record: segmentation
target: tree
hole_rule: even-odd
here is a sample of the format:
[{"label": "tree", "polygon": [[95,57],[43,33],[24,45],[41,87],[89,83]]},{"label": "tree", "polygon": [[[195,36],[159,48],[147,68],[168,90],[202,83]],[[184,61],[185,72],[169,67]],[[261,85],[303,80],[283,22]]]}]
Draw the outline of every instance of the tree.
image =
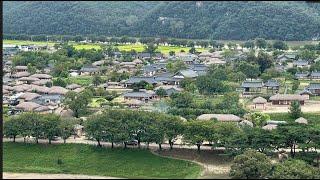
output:
[{"label": "tree", "polygon": [[152,57],[158,47],[159,46],[157,46],[153,43],[148,43],[146,47],[145,45],[145,52],[151,53],[150,54],[151,58]]},{"label": "tree", "polygon": [[285,42],[277,40],[275,41],[274,41],[272,46],[273,46],[274,49],[284,50],[288,50],[288,46]]},{"label": "tree", "polygon": [[258,112],[253,112],[255,113],[251,113],[247,115],[247,119],[253,123],[255,127],[256,126],[261,127],[265,125],[268,120],[270,120],[270,116],[267,114],[262,113]]},{"label": "tree", "polygon": [[53,85],[56,86],[66,87],[67,84],[66,81],[65,81],[61,78],[59,77],[55,80],[53,80]]},{"label": "tree", "polygon": [[297,118],[301,117],[302,115],[301,106],[299,101],[293,101],[291,104],[289,110],[290,108],[290,115],[291,117],[296,119]]},{"label": "tree", "polygon": [[267,41],[265,39],[261,38],[257,38],[255,41],[255,45],[259,48],[262,48],[263,49],[267,47]]},{"label": "tree", "polygon": [[235,157],[230,172],[230,176],[235,179],[263,179],[267,178],[270,173],[272,169],[272,165],[270,159],[268,159],[266,155],[262,153],[258,152],[254,150],[247,150],[242,154]]},{"label": "tree", "polygon": [[49,144],[51,144],[51,142],[54,138],[55,136],[59,135],[59,128],[60,120],[59,116],[51,114],[43,116],[42,120],[43,122],[43,131],[44,137],[48,139],[49,140]]},{"label": "tree", "polygon": [[96,116],[93,116],[93,117],[86,121],[85,125],[86,133],[86,134],[89,138],[93,138],[98,142],[98,146],[101,147],[102,147],[101,143],[100,142],[105,138],[106,134],[105,130],[104,132],[104,127],[102,121],[101,123],[101,119]]},{"label": "tree", "polygon": [[92,81],[92,83],[95,85],[93,86],[97,86],[103,82],[101,76],[97,75],[94,75]]},{"label": "tree", "polygon": [[190,47],[189,53],[194,54],[197,52],[195,48],[193,46],[191,49]]},{"label": "tree", "polygon": [[257,78],[260,73],[259,66],[256,64],[252,64],[245,62],[241,62],[239,65],[238,70],[244,73],[247,77],[252,79],[253,78]]},{"label": "tree", "polygon": [[156,95],[160,97],[160,99],[167,95],[166,90],[165,92],[165,88],[164,90],[162,87],[156,90]]},{"label": "tree", "polygon": [[188,107],[193,103],[193,98],[191,94],[185,92],[183,93],[174,93],[170,95],[171,100],[172,100],[171,102],[172,106],[179,108],[183,108]]},{"label": "tree", "polygon": [[75,123],[73,119],[69,119],[66,118],[62,119],[61,118],[59,125],[58,124],[59,130],[59,136],[61,136],[61,137],[64,141],[64,143],[66,143],[66,139],[68,139],[74,132],[74,127]]},{"label": "tree", "polygon": [[63,101],[63,103],[73,111],[76,118],[77,117],[78,119],[80,111],[81,112],[86,111],[87,107],[91,100],[92,96],[92,92],[86,89],[80,93],[75,93],[77,92],[71,91],[67,92]]},{"label": "tree", "polygon": [[253,41],[246,41],[243,46],[247,48],[253,49],[254,47],[255,46]]},{"label": "tree", "polygon": [[172,56],[176,55],[175,54],[175,51],[169,51],[169,55]]},{"label": "tree", "polygon": [[212,137],[214,134],[214,122],[212,121],[200,121],[196,120],[198,121],[190,121],[186,123],[184,129],[184,133],[183,140],[186,142],[197,145],[198,152],[200,152],[200,148],[203,142],[207,140],[211,142],[213,138]]},{"label": "tree", "polygon": [[277,164],[274,169],[271,178],[274,179],[316,179],[320,177],[320,173],[319,170],[316,169],[305,162],[301,160],[299,160],[289,159],[282,163]]},{"label": "tree", "polygon": [[228,92],[230,89],[230,87],[225,83],[221,80],[215,78],[217,77],[209,75],[205,75],[203,76],[198,76],[196,80],[196,86],[197,86],[200,93],[203,94],[208,94],[206,95],[212,94]]},{"label": "tree", "polygon": [[164,131],[166,139],[168,139],[170,147],[170,149],[172,149],[175,141],[178,135],[183,133],[183,124],[182,126],[183,120],[182,122],[181,118],[172,116],[168,116],[163,119],[162,119]]},{"label": "tree", "polygon": [[300,81],[298,80],[293,80],[292,87],[292,92],[295,93],[295,92],[299,87],[300,85]]},{"label": "tree", "polygon": [[273,61],[272,57],[265,53],[261,52],[259,52],[257,59],[257,63],[259,66],[260,72],[263,73],[264,71],[272,66]]},{"label": "tree", "polygon": [[166,66],[166,68],[170,71],[168,72],[176,73],[181,70],[187,69],[187,67],[185,63],[181,60],[178,60],[174,62],[175,63],[169,62]]},{"label": "tree", "polygon": [[3,127],[4,131],[3,132],[6,137],[13,138],[13,142],[15,142],[16,137],[19,135],[20,131],[20,124],[17,118],[13,117],[8,118],[10,119],[4,121]]}]

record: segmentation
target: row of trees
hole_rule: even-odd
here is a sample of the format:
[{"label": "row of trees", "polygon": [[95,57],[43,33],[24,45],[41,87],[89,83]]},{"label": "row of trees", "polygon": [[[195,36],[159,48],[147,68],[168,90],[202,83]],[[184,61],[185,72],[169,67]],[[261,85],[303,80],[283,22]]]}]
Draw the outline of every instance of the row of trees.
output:
[{"label": "row of trees", "polygon": [[35,113],[25,113],[18,116],[12,116],[4,120],[3,132],[6,137],[12,138],[15,143],[16,137],[20,136],[24,138],[24,142],[26,141],[26,137],[30,137],[31,136],[35,138],[37,144],[39,139],[48,139],[50,145],[52,140],[57,136],[60,136],[65,142],[71,135],[75,134],[74,127],[79,122],[75,119],[69,119],[61,118],[58,116],[53,114],[43,115]]},{"label": "row of trees", "polygon": [[123,143],[126,147],[126,143],[132,139],[137,139],[139,146],[142,141],[148,144],[152,142],[159,144],[159,148],[167,140],[172,148],[174,142],[179,135],[183,136],[183,141],[192,145],[197,145],[199,151],[203,142],[208,142],[215,147],[224,147],[231,152],[236,153],[242,152],[247,148],[251,148],[266,153],[285,148],[291,149],[291,155],[295,158],[296,150],[296,146],[306,151],[319,148],[320,142],[320,127],[314,124],[304,125],[296,123],[289,123],[284,125],[280,125],[276,130],[270,131],[263,129],[258,125],[253,128],[244,124],[239,126],[235,123],[218,122],[214,120],[208,121],[190,120],[185,122],[176,116],[153,112],[114,110],[110,110],[98,115],[91,117],[86,123],[85,128],[88,136],[93,138],[98,141],[98,145],[102,141],[114,143]]}]

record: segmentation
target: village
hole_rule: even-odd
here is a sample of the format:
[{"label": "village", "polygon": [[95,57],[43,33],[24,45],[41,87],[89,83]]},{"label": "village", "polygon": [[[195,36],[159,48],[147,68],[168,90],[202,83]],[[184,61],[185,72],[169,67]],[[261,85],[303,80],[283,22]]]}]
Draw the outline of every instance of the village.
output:
[{"label": "village", "polygon": [[[151,111],[156,103],[163,98],[169,98],[171,94],[186,91],[179,83],[185,79],[195,80],[199,76],[206,75],[208,68],[213,65],[222,66],[235,62],[245,60],[248,48],[235,49],[236,54],[231,58],[227,58],[223,57],[223,51],[205,52],[194,54],[186,52],[182,52],[172,55],[166,55],[159,53],[149,53],[145,52],[137,53],[130,57],[131,61],[127,61],[123,60],[122,52],[113,52],[114,56],[110,57],[105,54],[102,60],[96,61],[90,64],[85,65],[78,70],[72,69],[68,69],[69,77],[79,78],[83,77],[104,76],[110,71],[127,74],[127,79],[123,79],[119,81],[106,80],[98,82],[99,84],[94,85],[90,82],[89,86],[94,86],[95,89],[100,88],[108,92],[113,92],[116,97],[111,101],[124,108],[147,110]],[[73,112],[62,103],[64,95],[69,91],[80,92],[86,88],[84,85],[73,83],[68,84],[63,87],[56,85],[52,85],[53,79],[57,79],[52,74],[53,65],[46,67],[31,74],[27,65],[13,65],[12,59],[18,51],[25,52],[32,51],[30,52],[42,51],[47,48],[51,52],[58,51],[52,47],[31,45],[11,46],[4,46],[3,55],[3,69],[5,73],[3,79],[3,104],[8,106],[7,116],[19,113],[32,111],[42,113],[55,113],[62,116],[73,117]],[[263,80],[248,78],[242,80],[236,88],[240,98],[246,102],[244,107],[250,111],[265,112],[288,112],[291,101],[299,101],[302,106],[302,112],[317,112],[320,108],[320,102],[318,97],[320,94],[320,72],[314,71],[309,72],[310,66],[314,63],[319,62],[320,58],[312,59],[305,59],[297,58],[297,52],[292,51],[290,52],[283,51],[283,53],[277,56],[273,62],[274,69],[280,73],[284,73],[288,69],[296,68],[305,71],[297,71],[292,79],[299,80],[299,87],[293,92],[290,86],[287,82],[283,82],[283,78],[277,77]],[[175,62],[182,63],[181,68],[171,72],[170,66]],[[97,103],[100,105],[94,109],[103,108],[105,103]],[[102,99],[98,95],[92,101]],[[153,63],[149,63],[151,58]],[[107,101],[103,98],[102,102]],[[113,59],[111,63],[109,59]],[[98,104],[94,102],[90,104]]]},{"label": "village", "polygon": [[[133,48],[129,51],[119,51],[116,44],[101,44],[99,49],[76,49],[68,43],[57,43],[53,46],[43,45],[3,45],[3,117],[9,122],[20,118],[24,121],[30,119],[57,117],[72,123],[72,130],[65,137],[60,135],[60,130],[51,136],[46,135],[45,129],[41,135],[23,136],[25,129],[18,134],[12,129],[6,132],[8,140],[18,137],[17,141],[29,142],[33,140],[44,143],[46,139],[55,143],[68,142],[94,144],[97,140],[98,146],[113,147],[141,146],[155,148],[159,145],[159,153],[171,153],[160,149],[173,148],[192,150],[195,144],[198,151],[222,148],[236,153],[246,139],[239,139],[240,129],[248,126],[258,133],[253,137],[265,141],[271,140],[264,137],[265,133],[275,133],[276,129],[290,133],[288,129],[293,122],[295,127],[317,126],[320,109],[320,57],[315,50],[309,50],[307,45],[294,48],[277,48],[275,41],[272,48],[259,45],[263,39],[259,39],[241,44],[223,44],[215,42],[200,52],[196,50],[204,47],[192,44],[188,51],[171,51],[163,54],[154,43],[143,44],[144,48],[143,52],[136,52]],[[167,128],[159,140],[157,134],[152,134],[149,140],[141,140],[141,130],[137,129],[137,124],[151,128],[158,133],[161,128]],[[275,150],[281,163],[284,158],[288,158],[287,152],[294,156],[298,144],[288,146],[280,145],[281,149]],[[130,126],[125,132],[119,130],[111,136],[102,131],[96,134],[99,128],[117,128]],[[230,166],[223,165],[224,170],[218,173],[217,170],[205,170],[204,173],[227,174],[230,170]],[[219,140],[209,136],[213,131],[218,134]],[[313,144],[307,147],[312,150],[318,146]],[[268,142],[265,149],[274,149]],[[87,46],[92,42],[79,42]],[[283,46],[288,46],[283,42],[278,40]],[[167,127],[159,122],[167,122]],[[181,155],[178,151],[174,156]],[[167,133],[174,133],[170,137]],[[119,139],[114,141],[113,136]],[[154,126],[147,123],[153,122]],[[190,155],[185,154],[185,159]],[[319,156],[311,156],[315,159]]]}]

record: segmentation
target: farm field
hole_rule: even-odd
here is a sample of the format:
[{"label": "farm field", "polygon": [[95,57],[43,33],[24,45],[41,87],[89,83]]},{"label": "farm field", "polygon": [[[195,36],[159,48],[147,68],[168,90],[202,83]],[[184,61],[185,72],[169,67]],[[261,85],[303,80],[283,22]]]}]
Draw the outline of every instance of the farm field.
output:
[{"label": "farm field", "polygon": [[[31,41],[15,40],[3,40],[3,44],[8,44],[23,45],[47,45],[47,42],[45,41]],[[56,43],[54,42],[50,42],[49,40],[48,45],[50,46],[52,46]]]},{"label": "farm field", "polygon": [[3,172],[44,173],[53,173],[76,174],[93,175],[119,177],[132,178],[196,178],[200,173],[201,167],[195,163],[156,156],[147,150],[129,149],[119,149],[121,148],[111,149],[99,148],[91,145],[71,144],[50,145],[46,144],[32,144],[12,143],[4,143]]}]

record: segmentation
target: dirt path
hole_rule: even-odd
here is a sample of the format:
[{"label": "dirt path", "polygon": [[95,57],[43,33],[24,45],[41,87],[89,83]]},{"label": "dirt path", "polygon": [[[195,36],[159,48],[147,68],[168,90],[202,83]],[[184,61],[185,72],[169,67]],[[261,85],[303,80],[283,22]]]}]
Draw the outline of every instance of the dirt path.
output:
[{"label": "dirt path", "polygon": [[69,174],[52,174],[34,173],[14,173],[4,172],[3,175],[3,179],[121,179],[119,178],[112,177],[98,176],[81,175]]},{"label": "dirt path", "polygon": [[171,150],[167,149],[160,151],[158,149],[152,148],[151,151],[153,154],[164,157],[169,157],[175,159],[185,160],[193,162],[200,165],[203,168],[201,173],[199,177],[197,178],[202,179],[226,179],[230,178],[228,175],[231,165],[231,159],[227,157],[220,156],[219,153],[222,153],[221,152],[214,150],[203,150],[199,153],[198,154],[197,150],[191,149],[175,149]]}]

